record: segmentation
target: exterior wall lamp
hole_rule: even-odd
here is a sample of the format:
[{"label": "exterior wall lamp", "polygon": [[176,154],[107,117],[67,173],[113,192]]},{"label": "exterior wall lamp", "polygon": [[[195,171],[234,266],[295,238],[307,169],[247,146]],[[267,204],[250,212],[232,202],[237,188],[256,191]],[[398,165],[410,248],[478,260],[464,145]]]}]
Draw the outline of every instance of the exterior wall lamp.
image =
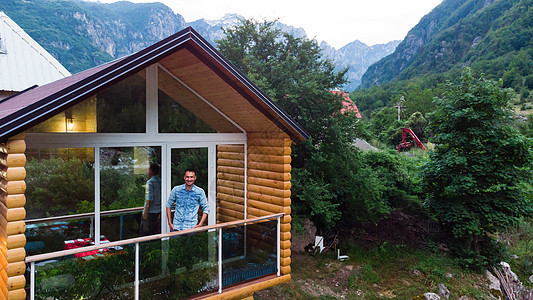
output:
[{"label": "exterior wall lamp", "polygon": [[66,124],[65,122],[66,127],[66,131],[68,132],[72,132],[74,128],[74,124],[73,119],[72,117],[66,117]]}]

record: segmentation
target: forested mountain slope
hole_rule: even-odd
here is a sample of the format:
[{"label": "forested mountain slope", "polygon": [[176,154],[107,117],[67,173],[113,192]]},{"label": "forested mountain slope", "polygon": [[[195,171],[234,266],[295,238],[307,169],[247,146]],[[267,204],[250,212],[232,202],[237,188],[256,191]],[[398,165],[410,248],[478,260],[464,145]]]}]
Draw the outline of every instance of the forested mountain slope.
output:
[{"label": "forested mountain slope", "polygon": [[393,54],[372,65],[362,77],[362,88],[377,85],[393,80],[401,80],[456,71],[470,65],[476,73],[485,73],[487,77],[495,79],[503,78],[505,86],[513,88],[527,97],[533,86],[533,76],[530,71],[533,67],[533,0],[445,0],[422,19],[399,45]]},{"label": "forested mountain slope", "polygon": [[[188,26],[192,26],[196,30],[213,45],[224,36],[223,27],[232,27],[240,23],[241,15],[229,14],[217,20],[202,19],[187,23],[179,13],[175,13],[163,3],[133,3],[125,1],[110,3],[91,2],[78,0],[1,0],[0,11],[3,11],[49,52],[54,56],[69,70],[74,73],[90,68],[113,59],[133,53],[166,37]],[[343,87],[350,91],[358,87],[362,75],[370,64],[393,52],[399,41],[395,41],[382,45],[366,46],[357,40],[337,50],[322,42],[323,48],[329,58],[336,62],[338,69],[348,67],[347,78],[351,82]],[[303,29],[276,22],[276,28],[300,38],[308,38]]]}]

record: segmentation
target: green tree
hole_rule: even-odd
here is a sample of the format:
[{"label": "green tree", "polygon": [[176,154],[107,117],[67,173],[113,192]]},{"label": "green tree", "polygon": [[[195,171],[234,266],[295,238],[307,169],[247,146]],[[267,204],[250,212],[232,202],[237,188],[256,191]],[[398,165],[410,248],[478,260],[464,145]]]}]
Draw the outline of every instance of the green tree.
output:
[{"label": "green tree", "polygon": [[434,132],[435,150],[430,156],[430,160],[425,166],[422,176],[422,185],[427,195],[426,203],[430,210],[443,226],[444,231],[449,234],[451,250],[460,257],[465,265],[479,268],[495,262],[500,259],[502,247],[493,238],[494,234],[516,223],[522,215],[532,214],[532,203],[521,183],[530,178],[530,165],[532,161],[532,140],[523,136],[511,126],[510,111],[508,107],[511,95],[509,90],[501,88],[499,83],[480,78],[474,78],[470,69],[465,69],[458,84],[448,83],[442,98],[437,100],[437,110],[429,116],[429,127]]},{"label": "green tree", "polygon": [[405,127],[412,129],[417,136],[421,141],[426,139],[426,128],[428,124],[427,120],[426,120],[421,112],[414,112],[405,123]]},{"label": "green tree", "polygon": [[225,30],[226,36],[218,42],[220,51],[284,109],[309,131],[312,138],[293,148],[293,189],[293,212],[303,217],[310,217],[320,226],[333,226],[341,218],[352,221],[372,219],[388,210],[385,201],[381,199],[379,191],[365,173],[358,158],[359,154],[352,145],[358,130],[357,118],[351,113],[341,114],[342,98],[329,92],[345,83],[344,75],[347,70],[336,72],[334,63],[323,58],[321,50],[316,41],[299,38],[274,28],[275,22],[258,22],[251,20],[242,20],[241,24]]}]

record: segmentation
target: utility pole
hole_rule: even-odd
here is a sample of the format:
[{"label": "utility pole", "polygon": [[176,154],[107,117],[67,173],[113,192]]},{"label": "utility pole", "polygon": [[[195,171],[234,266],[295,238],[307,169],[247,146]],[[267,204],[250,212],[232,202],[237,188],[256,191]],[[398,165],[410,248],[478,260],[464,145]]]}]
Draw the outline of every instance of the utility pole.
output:
[{"label": "utility pole", "polygon": [[400,101],[396,103],[397,104],[393,107],[396,108],[397,108],[398,112],[398,121],[400,121],[400,114],[401,110],[405,108],[406,107],[402,104],[406,101],[405,100],[404,96],[401,96]]}]

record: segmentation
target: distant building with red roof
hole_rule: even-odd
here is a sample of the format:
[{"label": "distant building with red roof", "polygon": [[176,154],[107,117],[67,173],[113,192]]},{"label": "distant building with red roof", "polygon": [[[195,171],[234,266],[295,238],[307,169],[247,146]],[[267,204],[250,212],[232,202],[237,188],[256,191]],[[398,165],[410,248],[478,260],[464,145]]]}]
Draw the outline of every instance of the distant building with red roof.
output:
[{"label": "distant building with red roof", "polygon": [[350,111],[355,113],[357,117],[357,118],[361,119],[362,118],[360,113],[357,107],[353,101],[349,98],[349,94],[345,92],[341,91],[330,91],[334,94],[343,96],[343,106],[345,106],[341,109],[341,113],[345,113],[346,111]]}]

